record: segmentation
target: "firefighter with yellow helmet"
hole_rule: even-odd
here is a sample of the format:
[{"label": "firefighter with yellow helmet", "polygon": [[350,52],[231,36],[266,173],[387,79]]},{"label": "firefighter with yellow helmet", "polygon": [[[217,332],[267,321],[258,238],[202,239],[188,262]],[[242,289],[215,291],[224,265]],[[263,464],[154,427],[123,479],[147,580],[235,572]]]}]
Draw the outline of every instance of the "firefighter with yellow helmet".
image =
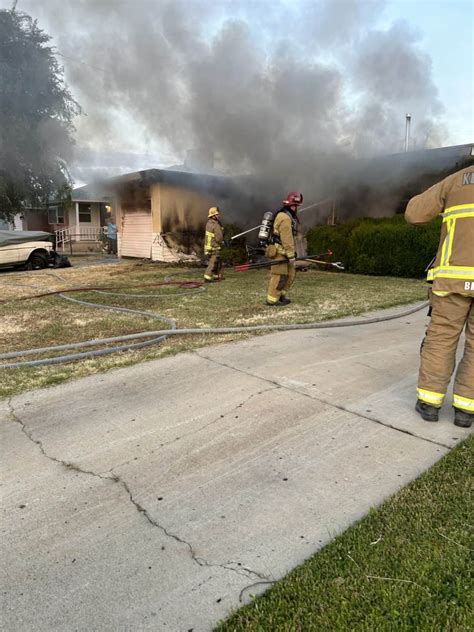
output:
[{"label": "firefighter with yellow helmet", "polygon": [[208,259],[208,264],[204,276],[205,282],[212,282],[221,279],[221,273],[222,263],[220,255],[221,248],[224,238],[224,234],[223,227],[220,220],[220,211],[218,207],[211,207],[208,212],[208,219],[206,224],[205,233],[204,253]]},{"label": "firefighter with yellow helmet", "polygon": [[431,319],[422,348],[417,393],[416,409],[425,421],[438,421],[438,413],[444,401],[446,393],[456,362],[456,351],[461,334],[465,329],[465,348],[455,376],[453,398],[454,424],[463,427],[470,427],[474,418],[474,167],[470,166],[449,176],[426,191],[410,200],[405,213],[406,220],[412,224],[425,224],[440,214],[442,218],[441,236],[437,254],[432,267],[428,273],[428,281],[432,281],[431,304]]},{"label": "firefighter with yellow helmet", "polygon": [[267,293],[267,305],[276,307],[288,305],[291,301],[286,295],[293,285],[296,273],[295,263],[296,251],[295,239],[298,228],[297,208],[303,201],[302,193],[290,192],[283,202],[283,206],[274,216],[272,233],[265,254],[271,260],[286,260],[270,267],[270,278]]}]

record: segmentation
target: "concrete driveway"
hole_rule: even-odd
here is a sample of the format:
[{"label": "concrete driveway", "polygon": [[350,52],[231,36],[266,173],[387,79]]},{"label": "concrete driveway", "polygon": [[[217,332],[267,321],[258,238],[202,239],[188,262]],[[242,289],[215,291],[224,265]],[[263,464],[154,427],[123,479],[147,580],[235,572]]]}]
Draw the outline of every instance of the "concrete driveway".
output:
[{"label": "concrete driveway", "polygon": [[2,459],[3,629],[16,630],[139,630],[206,631],[248,599],[322,547],[337,534],[444,456],[467,432],[452,425],[452,412],[447,405],[438,424],[423,423],[413,411],[419,345],[427,318],[421,313],[384,323],[339,329],[279,333],[214,347],[95,376],[0,402]]}]

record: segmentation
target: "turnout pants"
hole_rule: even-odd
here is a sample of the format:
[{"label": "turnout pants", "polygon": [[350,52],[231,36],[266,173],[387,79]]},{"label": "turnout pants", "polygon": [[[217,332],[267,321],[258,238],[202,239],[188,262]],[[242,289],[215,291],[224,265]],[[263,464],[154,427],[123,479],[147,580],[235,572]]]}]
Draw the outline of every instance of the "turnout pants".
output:
[{"label": "turnout pants", "polygon": [[[270,269],[270,277],[267,294],[267,300],[269,303],[276,304],[280,298],[286,296],[286,294],[291,288],[295,280],[296,270],[294,263],[281,263],[283,264],[272,265]],[[278,254],[276,258],[282,258]]]},{"label": "turnout pants", "polygon": [[469,413],[474,413],[474,296],[465,296],[458,294],[449,294],[445,296],[431,295],[431,320],[422,347],[417,393],[420,400],[436,407],[442,406],[449,383],[455,367],[457,346],[460,337],[465,327],[465,345],[463,355],[457,369],[454,385],[453,406]]},{"label": "turnout pants", "polygon": [[204,279],[208,281],[219,279],[222,266],[222,262],[219,251],[210,254],[207,267],[204,275]]}]

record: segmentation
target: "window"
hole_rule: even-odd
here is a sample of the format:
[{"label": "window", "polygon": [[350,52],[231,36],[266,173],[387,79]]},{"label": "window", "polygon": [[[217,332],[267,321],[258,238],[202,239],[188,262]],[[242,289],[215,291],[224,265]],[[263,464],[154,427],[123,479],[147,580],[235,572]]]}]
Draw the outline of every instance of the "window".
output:
[{"label": "window", "polygon": [[48,224],[64,224],[65,219],[64,216],[64,210],[59,206],[52,206],[48,208]]},{"label": "window", "polygon": [[90,204],[84,203],[79,203],[79,222],[82,223],[91,223],[92,221],[91,212],[91,208]]}]

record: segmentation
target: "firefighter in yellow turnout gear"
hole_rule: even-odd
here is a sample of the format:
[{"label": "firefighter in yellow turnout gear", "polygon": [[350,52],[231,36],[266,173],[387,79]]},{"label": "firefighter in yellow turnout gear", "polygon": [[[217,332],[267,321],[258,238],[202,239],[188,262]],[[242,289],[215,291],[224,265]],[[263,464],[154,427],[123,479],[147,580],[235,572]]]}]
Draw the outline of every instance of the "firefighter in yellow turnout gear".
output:
[{"label": "firefighter in yellow turnout gear", "polygon": [[266,249],[266,256],[271,260],[287,259],[283,263],[272,265],[270,269],[270,277],[267,294],[267,305],[274,306],[283,306],[292,302],[286,297],[294,282],[296,273],[295,264],[296,249],[295,238],[297,232],[298,220],[296,215],[298,206],[303,203],[303,196],[299,193],[293,192],[288,194],[287,199],[283,202],[283,206],[276,214],[274,221],[271,242]]},{"label": "firefighter in yellow turnout gear", "polygon": [[425,224],[441,213],[443,220],[439,247],[433,266],[428,273],[428,281],[432,281],[431,306],[431,319],[422,348],[417,392],[418,398],[416,409],[425,421],[437,421],[439,409],[443,404],[450,379],[455,367],[456,351],[460,336],[465,328],[465,348],[455,376],[453,402],[455,413],[455,426],[470,427],[474,418],[474,167],[468,167],[446,178],[409,202],[405,214],[406,220],[412,224]]},{"label": "firefighter in yellow turnout gear", "polygon": [[220,211],[218,207],[211,207],[208,212],[208,220],[206,224],[205,233],[204,253],[208,259],[208,264],[204,276],[204,281],[209,282],[219,280],[221,276],[222,260],[221,262],[220,252],[224,237],[223,227],[220,221]]}]

